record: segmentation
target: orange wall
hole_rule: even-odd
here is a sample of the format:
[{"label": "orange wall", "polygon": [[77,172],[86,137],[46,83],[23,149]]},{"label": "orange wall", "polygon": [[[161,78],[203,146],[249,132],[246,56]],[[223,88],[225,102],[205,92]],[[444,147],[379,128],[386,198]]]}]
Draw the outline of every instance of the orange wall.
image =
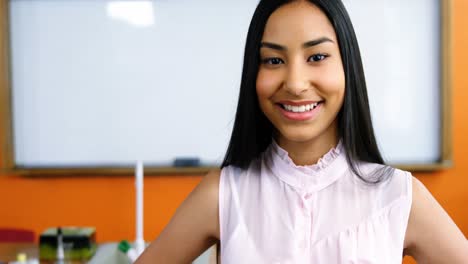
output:
[{"label": "orange wall", "polygon": [[[0,196],[2,200],[0,208],[0,226],[12,226],[30,228],[39,233],[47,227],[61,225],[88,225],[97,227],[97,237],[99,241],[115,241],[134,238],[134,204],[133,177],[113,177],[43,178],[26,178],[10,175],[0,176]],[[468,17],[463,13],[468,12],[468,0],[454,0],[454,50],[453,54],[454,68],[453,112],[454,132],[454,168],[434,173],[419,173],[415,175],[424,183],[452,217],[464,233],[468,237],[468,155],[468,103],[468,75],[465,71],[468,67]],[[149,177],[145,179],[145,218],[145,238],[149,240],[155,238],[169,220],[176,208],[199,181],[201,176],[191,176],[189,177]]]}]

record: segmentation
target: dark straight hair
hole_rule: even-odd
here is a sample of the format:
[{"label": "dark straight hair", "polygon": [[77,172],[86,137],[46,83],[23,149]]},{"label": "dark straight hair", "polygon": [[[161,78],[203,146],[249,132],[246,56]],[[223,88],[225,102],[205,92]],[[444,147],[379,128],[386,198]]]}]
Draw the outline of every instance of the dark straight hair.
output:
[{"label": "dark straight hair", "polygon": [[[347,161],[353,173],[366,183],[378,183],[392,175],[394,169],[385,165],[377,145],[372,124],[365,79],[360,52],[354,29],[348,14],[341,0],[309,0],[309,2],[316,6],[326,15],[333,26],[337,37],[345,75],[345,93],[343,105],[337,116],[338,126],[338,134],[342,141],[345,151]],[[245,48],[242,76],[236,115],[230,141],[221,168],[231,165],[246,169],[252,161],[260,156],[271,143],[274,132],[274,128],[259,107],[256,90],[256,82],[260,61],[260,45],[267,20],[274,11],[283,5],[294,1],[280,0],[261,0],[255,11],[248,31]],[[360,171],[358,165],[359,161],[381,164],[378,168],[365,176]]]}]

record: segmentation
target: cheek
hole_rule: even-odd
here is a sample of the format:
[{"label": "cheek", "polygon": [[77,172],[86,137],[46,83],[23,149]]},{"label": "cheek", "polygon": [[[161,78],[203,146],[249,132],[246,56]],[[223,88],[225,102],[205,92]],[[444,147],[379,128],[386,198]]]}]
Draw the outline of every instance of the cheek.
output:
[{"label": "cheek", "polygon": [[337,68],[331,69],[321,74],[321,80],[322,86],[320,87],[324,87],[324,91],[323,92],[327,94],[335,100],[343,101],[342,100],[344,96],[345,88],[345,78],[344,73],[341,67],[339,67],[337,71]]},{"label": "cheek", "polygon": [[337,97],[341,97],[344,95],[345,87],[345,83],[344,79],[339,78],[337,78],[336,74],[335,76],[324,81],[328,84],[325,86],[327,91],[326,91],[330,96]]},{"label": "cheek", "polygon": [[259,70],[259,71],[256,82],[256,90],[259,98],[268,98],[272,96],[279,86],[279,83],[277,74],[273,74],[267,71],[263,70]]}]

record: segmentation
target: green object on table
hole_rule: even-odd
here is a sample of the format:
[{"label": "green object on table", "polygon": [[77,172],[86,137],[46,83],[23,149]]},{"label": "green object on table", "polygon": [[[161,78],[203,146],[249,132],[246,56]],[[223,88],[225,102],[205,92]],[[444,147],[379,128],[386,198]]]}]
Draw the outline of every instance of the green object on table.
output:
[{"label": "green object on table", "polygon": [[118,248],[121,252],[126,253],[131,249],[131,247],[130,243],[126,240],[122,240],[118,245]]},{"label": "green object on table", "polygon": [[[62,227],[62,234],[64,250],[64,258],[67,260],[89,260],[95,253],[97,249],[97,245],[95,239],[95,228],[91,227]],[[57,228],[49,228],[40,235],[39,252],[39,256],[41,260],[55,260],[57,255]]]}]

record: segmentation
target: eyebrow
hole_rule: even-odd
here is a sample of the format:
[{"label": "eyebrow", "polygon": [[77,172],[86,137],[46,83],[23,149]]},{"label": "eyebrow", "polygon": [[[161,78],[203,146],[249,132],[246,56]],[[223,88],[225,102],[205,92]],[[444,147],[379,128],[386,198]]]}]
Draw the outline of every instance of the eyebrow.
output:
[{"label": "eyebrow", "polygon": [[[332,40],[326,37],[322,37],[317,39],[305,42],[302,46],[303,48],[307,48],[315,46],[325,42],[329,42],[334,43]],[[287,49],[286,47],[281,45],[269,42],[261,42],[261,43],[260,47],[264,47],[273,49],[281,51],[286,51]]]}]

